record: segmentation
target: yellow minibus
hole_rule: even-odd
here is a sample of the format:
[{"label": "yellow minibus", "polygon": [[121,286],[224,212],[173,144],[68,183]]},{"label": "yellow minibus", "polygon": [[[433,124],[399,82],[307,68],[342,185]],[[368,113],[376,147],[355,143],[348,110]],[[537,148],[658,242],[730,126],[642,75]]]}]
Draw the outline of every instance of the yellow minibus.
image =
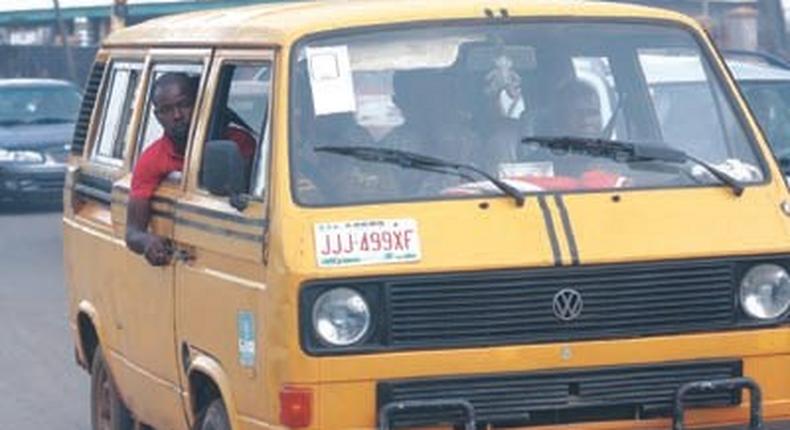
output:
[{"label": "yellow minibus", "polygon": [[694,20],[678,13],[638,6],[575,1],[465,0],[350,0],[274,3],[164,17],[115,32],[102,43],[87,83],[66,179],[63,215],[69,314],[77,361],[91,376],[91,421],[94,429],[224,430],[303,429],[790,429],[790,192],[780,167],[709,36]]}]

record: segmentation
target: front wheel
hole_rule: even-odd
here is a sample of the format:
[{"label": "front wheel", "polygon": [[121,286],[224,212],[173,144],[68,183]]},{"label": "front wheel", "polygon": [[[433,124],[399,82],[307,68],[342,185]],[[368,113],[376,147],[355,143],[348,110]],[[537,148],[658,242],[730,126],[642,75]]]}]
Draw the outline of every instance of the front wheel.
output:
[{"label": "front wheel", "polygon": [[103,355],[100,347],[94,354],[91,370],[91,421],[93,430],[132,430],[134,426],[133,419],[130,412],[122,402]]},{"label": "front wheel", "polygon": [[230,425],[226,409],[222,400],[218,398],[212,401],[204,411],[196,429],[197,430],[230,430]]}]

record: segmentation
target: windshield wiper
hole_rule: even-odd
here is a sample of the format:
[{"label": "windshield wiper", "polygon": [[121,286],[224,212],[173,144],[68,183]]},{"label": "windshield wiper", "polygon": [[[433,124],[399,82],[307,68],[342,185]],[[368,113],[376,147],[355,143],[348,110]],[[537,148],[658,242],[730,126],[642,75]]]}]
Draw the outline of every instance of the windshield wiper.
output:
[{"label": "windshield wiper", "polygon": [[680,150],[663,145],[638,144],[607,139],[566,136],[549,137],[545,136],[529,136],[522,138],[522,144],[537,144],[551,150],[581,154],[602,158],[607,158],[617,162],[624,163],[659,161],[682,164],[689,161],[701,166],[722,183],[729,186],[735,196],[741,196],[745,187],[736,179],[705,161]]},{"label": "windshield wiper", "polygon": [[446,174],[454,174],[466,177],[462,172],[466,171],[475,173],[485,178],[506,194],[513,197],[518,207],[522,207],[524,203],[524,196],[519,190],[485,171],[469,164],[454,162],[406,151],[400,150],[367,146],[323,146],[313,149],[318,152],[325,152],[348,156],[365,161],[393,164],[403,168],[423,170]]}]

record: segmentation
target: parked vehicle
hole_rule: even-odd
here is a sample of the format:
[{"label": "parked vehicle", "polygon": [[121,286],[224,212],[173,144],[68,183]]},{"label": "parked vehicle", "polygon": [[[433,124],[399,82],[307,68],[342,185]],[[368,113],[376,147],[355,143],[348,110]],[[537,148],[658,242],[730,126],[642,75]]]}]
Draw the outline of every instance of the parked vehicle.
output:
[{"label": "parked vehicle", "polygon": [[[99,50],[87,89],[65,184],[64,245],[69,314],[78,363],[90,372],[93,429],[129,429],[134,423],[162,430],[261,429],[571,428],[576,429],[732,428],[749,420],[752,429],[790,430],[790,194],[780,169],[706,33],[695,20],[678,13],[630,5],[582,2],[380,0],[259,5],[158,19],[111,34]],[[183,169],[165,178],[148,199],[152,222],[144,237],[157,236],[156,259],[131,252],[127,232],[136,219],[135,171],[151,142],[162,136],[162,118],[177,118]],[[257,145],[248,167],[222,128],[241,121]],[[677,74],[677,63],[693,73],[692,81]]]},{"label": "parked vehicle", "polygon": [[0,200],[58,202],[62,194],[65,172],[65,164],[82,96],[76,86],[65,81],[42,79],[0,79]]}]

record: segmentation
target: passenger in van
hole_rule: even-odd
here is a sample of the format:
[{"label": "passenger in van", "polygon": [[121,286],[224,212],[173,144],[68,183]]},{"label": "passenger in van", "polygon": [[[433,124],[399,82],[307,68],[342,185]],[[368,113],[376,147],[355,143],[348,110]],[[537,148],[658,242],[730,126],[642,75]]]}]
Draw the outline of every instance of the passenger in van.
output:
[{"label": "passenger in van", "polygon": [[[172,247],[168,239],[148,232],[148,226],[151,214],[151,198],[156,188],[170,173],[182,171],[193,110],[198,88],[198,80],[183,73],[167,73],[158,78],[153,86],[152,99],[155,117],[164,130],[163,135],[147,147],[140,157],[134,168],[127,212],[126,244],[129,249],[144,256],[149,263],[156,266],[168,264],[172,255]],[[256,141],[247,131],[228,125],[223,136],[237,143],[243,157],[249,159],[254,156]]]},{"label": "passenger in van", "polygon": [[424,95],[431,94],[435,87],[431,84],[433,72],[420,70],[395,71],[392,82],[393,88],[392,100],[400,111],[403,123],[392,130],[382,139],[382,144],[386,147],[418,153],[427,153],[427,145],[431,124],[429,113],[429,106],[430,100]]},{"label": "passenger in van", "polygon": [[[460,82],[457,78],[435,70],[409,70],[396,72],[393,78],[393,101],[401,112],[404,122],[389,133],[382,139],[382,145],[390,148],[408,151],[424,155],[430,155],[452,161],[475,164],[487,168],[479,134],[469,123],[469,115],[461,102],[456,85]],[[425,174],[412,170],[401,172],[399,181],[404,192],[411,194],[415,192],[420,195],[433,195],[445,188],[458,185],[458,178],[449,175]]]},{"label": "passenger in van", "polygon": [[587,138],[602,138],[603,126],[599,96],[593,87],[582,81],[572,78],[563,83],[554,91],[552,101],[543,109],[524,113],[518,123],[496,133],[490,141],[491,147],[499,147],[500,152],[507,153],[510,158],[515,156],[518,163],[529,163],[533,162],[548,163],[550,174],[546,175],[521,177],[510,177],[510,179],[520,179],[547,190],[586,189],[612,188],[627,185],[626,178],[619,174],[621,167],[610,161],[590,155],[569,154],[560,154],[543,147],[532,148],[521,144],[521,139],[526,136],[563,136]]},{"label": "passenger in van", "polygon": [[554,134],[579,137],[598,138],[602,132],[602,117],[600,107],[600,99],[595,89],[587,83],[575,79],[566,83],[558,89],[552,111],[552,118],[554,122]]}]

